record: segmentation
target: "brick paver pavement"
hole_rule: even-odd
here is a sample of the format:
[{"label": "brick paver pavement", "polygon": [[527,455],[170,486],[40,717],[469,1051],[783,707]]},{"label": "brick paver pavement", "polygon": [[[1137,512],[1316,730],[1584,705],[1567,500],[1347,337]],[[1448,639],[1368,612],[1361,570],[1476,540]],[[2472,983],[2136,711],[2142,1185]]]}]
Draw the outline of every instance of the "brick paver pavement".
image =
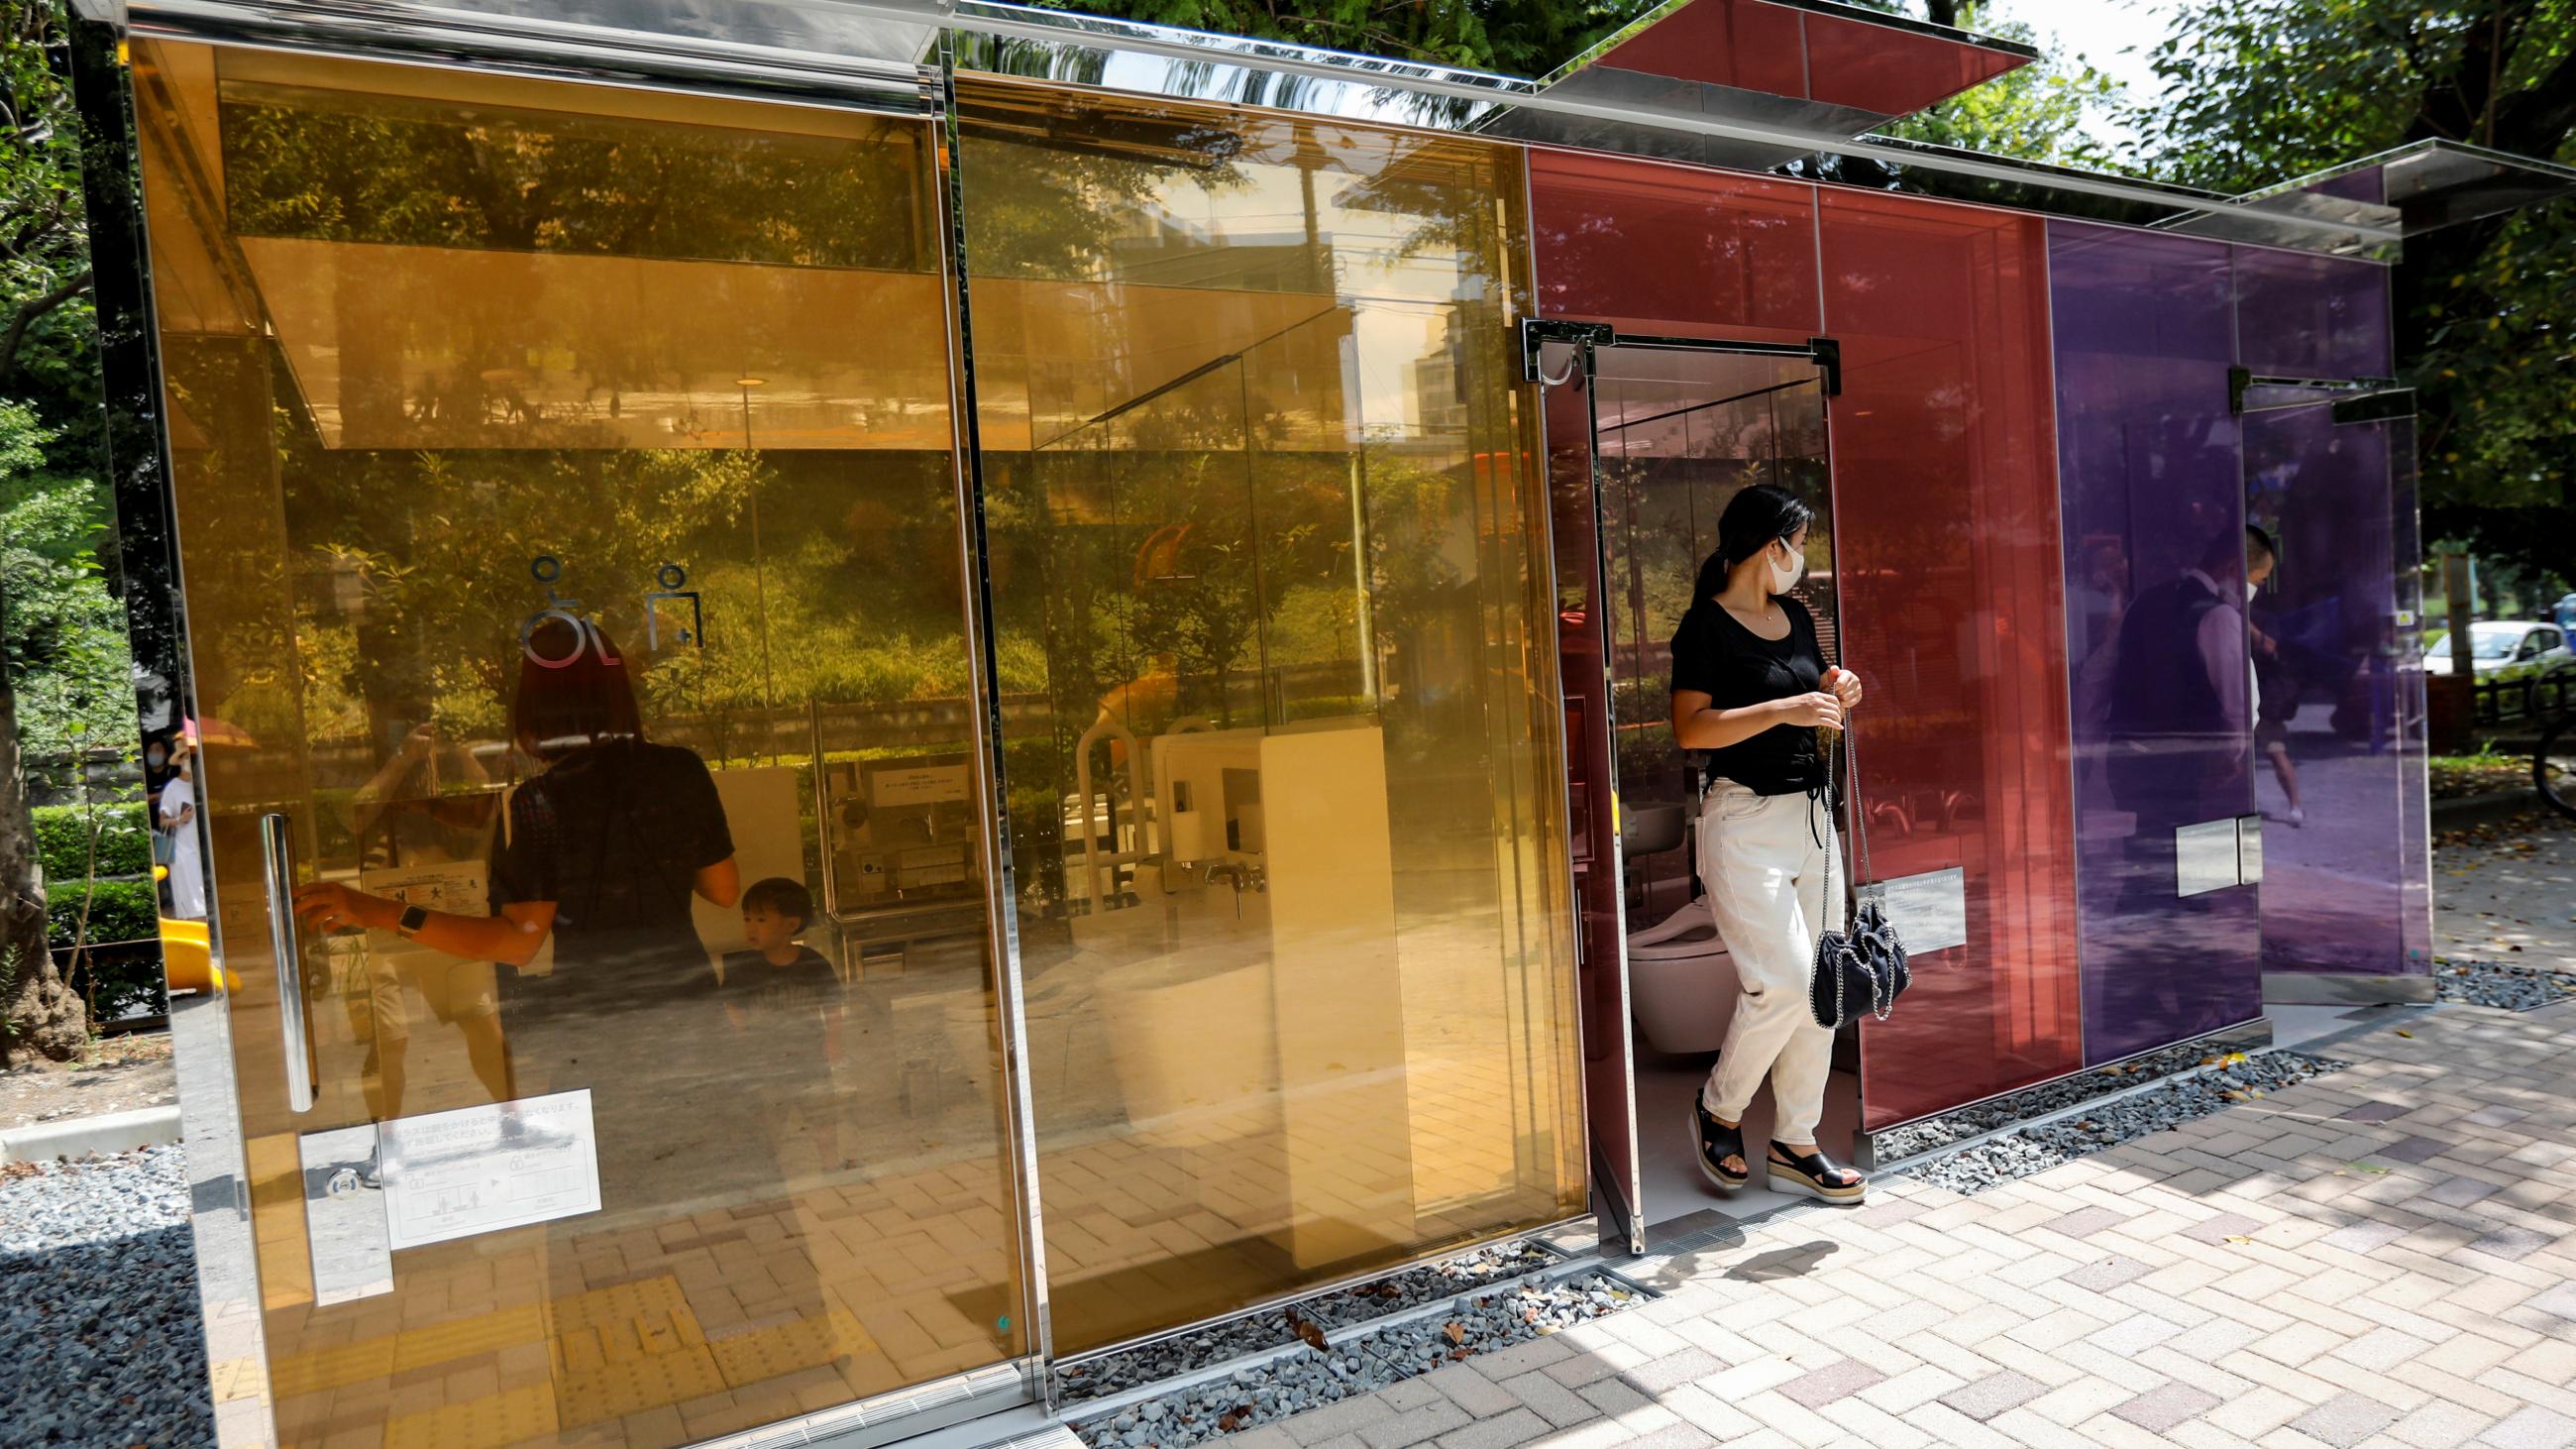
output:
[{"label": "brick paver pavement", "polygon": [[1807,1213],[1757,1226],[1733,1244],[1619,1265],[1668,1295],[1646,1306],[1227,1440],[1228,1449],[1470,1449],[1832,1445],[2259,1445],[2267,1447],[2576,1446],[2576,1002],[2524,1016],[2459,1007],[2332,1047],[2352,1068],[1969,1199],[1908,1180],[1877,1183],[1870,1207]]},{"label": "brick paver pavement", "polygon": [[2436,947],[2440,954],[2493,960],[2521,966],[2576,972],[2576,823],[2548,817],[2521,828],[2471,832],[2446,841],[2435,857]]}]

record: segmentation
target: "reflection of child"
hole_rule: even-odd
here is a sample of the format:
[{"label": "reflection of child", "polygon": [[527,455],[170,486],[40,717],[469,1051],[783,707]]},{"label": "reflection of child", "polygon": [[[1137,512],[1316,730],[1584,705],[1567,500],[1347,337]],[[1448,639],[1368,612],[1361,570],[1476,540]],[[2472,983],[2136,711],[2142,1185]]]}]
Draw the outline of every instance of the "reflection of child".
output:
[{"label": "reflection of child", "polygon": [[840,1168],[837,1121],[827,1099],[828,1067],[840,1054],[841,984],[828,959],[794,939],[812,922],[812,897],[802,883],[774,876],[748,886],[741,899],[745,930],[751,949],[725,955],[721,995],[729,1023],[748,1049],[743,1060],[760,1064],[763,1127],[777,1143],[789,1140],[788,1113],[806,1115],[824,1169]]}]

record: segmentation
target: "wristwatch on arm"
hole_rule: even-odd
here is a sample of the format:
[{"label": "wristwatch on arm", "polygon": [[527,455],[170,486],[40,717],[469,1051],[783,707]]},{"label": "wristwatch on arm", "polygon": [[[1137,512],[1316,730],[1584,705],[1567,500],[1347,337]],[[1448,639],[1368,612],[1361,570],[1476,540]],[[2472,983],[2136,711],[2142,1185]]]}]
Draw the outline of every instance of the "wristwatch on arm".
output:
[{"label": "wristwatch on arm", "polygon": [[407,939],[417,939],[417,933],[426,923],[429,913],[426,908],[418,905],[406,905],[396,925],[396,933]]}]

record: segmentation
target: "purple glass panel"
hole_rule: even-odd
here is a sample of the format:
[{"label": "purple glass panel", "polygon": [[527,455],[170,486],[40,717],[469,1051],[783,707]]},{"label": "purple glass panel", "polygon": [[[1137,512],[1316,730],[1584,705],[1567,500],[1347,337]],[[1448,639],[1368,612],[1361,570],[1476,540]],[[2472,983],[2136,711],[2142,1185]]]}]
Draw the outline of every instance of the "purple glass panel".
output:
[{"label": "purple glass panel", "polygon": [[2085,1062],[2098,1063],[2244,1021],[2261,1014],[2257,890],[2237,885],[2186,894],[2176,832],[2200,825],[2219,831],[2251,808],[2252,681],[2247,658],[2242,557],[2244,498],[2227,379],[2233,343],[2230,255],[2224,244],[2051,222],[2050,257],[2073,722]]},{"label": "purple glass panel", "polygon": [[2414,632],[2399,627],[2400,504],[2388,422],[2336,426],[2326,404],[2247,414],[2244,445],[2249,514],[2281,541],[2279,570],[2254,605],[2254,628],[2277,643],[2278,664],[2266,669],[2266,685],[2286,697],[2267,713],[2267,744],[2279,742],[2288,767],[2269,761],[2257,784],[2264,814],[2263,952],[2266,971],[2348,974],[2419,974],[2429,969],[2415,915],[2424,908],[2421,795],[2420,672],[2402,645]]},{"label": "purple glass panel", "polygon": [[2376,263],[2248,247],[2237,248],[2238,330],[2241,363],[2259,376],[2340,379],[2390,376],[2393,372],[2388,270]]}]

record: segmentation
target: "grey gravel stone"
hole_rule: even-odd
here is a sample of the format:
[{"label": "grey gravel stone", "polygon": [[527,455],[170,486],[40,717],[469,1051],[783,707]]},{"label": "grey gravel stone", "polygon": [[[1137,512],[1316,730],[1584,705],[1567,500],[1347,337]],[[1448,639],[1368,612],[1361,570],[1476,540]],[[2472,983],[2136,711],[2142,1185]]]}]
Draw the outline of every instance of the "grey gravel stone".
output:
[{"label": "grey gravel stone", "polygon": [[[2178,1080],[2162,1082],[2132,1096],[2097,1103],[2082,1115],[2017,1131],[1919,1166],[1896,1168],[1897,1173],[1964,1195],[1972,1195],[2101,1150],[2225,1110],[2234,1103],[2342,1069],[2347,1064],[2289,1050],[2267,1051]],[[1973,1113],[1981,1120],[1992,1115],[1992,1103]],[[1955,1141],[1975,1133],[1961,1129],[1945,1139]],[[2189,1053],[2191,1065],[2201,1065],[2203,1056]],[[1932,1119],[1936,1125],[1970,1113]]]},{"label": "grey gravel stone", "polygon": [[215,1432],[196,1283],[183,1148],[175,1143],[111,1157],[58,1162],[0,1180],[0,1345],[0,1442],[31,1446],[210,1446]]},{"label": "grey gravel stone", "polygon": [[[1517,1442],[1495,1424],[1544,1417],[1528,1438],[1548,1428],[1553,1406],[1570,1422],[1598,1416],[1599,1410],[1538,1371],[1573,1354],[1555,1335],[1570,1327],[1647,1300],[1614,1280],[1593,1274],[1541,1286],[1517,1285],[1488,1293],[1458,1293],[1447,1310],[1408,1323],[1360,1327],[1262,1365],[1238,1368],[1224,1378],[1175,1390],[1116,1413],[1075,1420],[1070,1427],[1093,1449],[1180,1449],[1264,1425],[1282,1424],[1290,1438],[1313,1448],[1349,1435],[1366,1449],[1392,1449],[1429,1440]],[[1206,1363],[1215,1349],[1197,1338],[1232,1341],[1243,1325],[1229,1324],[1134,1351],[1174,1364]],[[1554,1394],[1545,1404],[1491,1380],[1501,1368],[1513,1368]],[[1418,1388],[1390,1396],[1376,1391],[1418,1378]],[[1489,1386],[1481,1395],[1465,1383],[1470,1377]],[[1310,1323],[1309,1302],[1294,1307]]]},{"label": "grey gravel stone", "polygon": [[[1303,1300],[1294,1306],[1298,1319],[1314,1325],[1337,1342],[1348,1329],[1544,1267],[1557,1259],[1531,1243],[1511,1242],[1365,1284]],[[1058,1393],[1069,1403],[1103,1397],[1296,1341],[1300,1336],[1287,1314],[1269,1312],[1160,1341],[1060,1371]]]},{"label": "grey gravel stone", "polygon": [[2208,1054],[2205,1048],[2183,1045],[2158,1050],[2116,1065],[2061,1078],[1965,1108],[1906,1125],[1879,1136],[1877,1147],[1879,1161],[1893,1162],[2117,1092],[2206,1065]]},{"label": "grey gravel stone", "polygon": [[2439,999],[2518,1012],[2533,1010],[2576,995],[2576,977],[2566,973],[2463,958],[2436,958],[2434,973]]}]

